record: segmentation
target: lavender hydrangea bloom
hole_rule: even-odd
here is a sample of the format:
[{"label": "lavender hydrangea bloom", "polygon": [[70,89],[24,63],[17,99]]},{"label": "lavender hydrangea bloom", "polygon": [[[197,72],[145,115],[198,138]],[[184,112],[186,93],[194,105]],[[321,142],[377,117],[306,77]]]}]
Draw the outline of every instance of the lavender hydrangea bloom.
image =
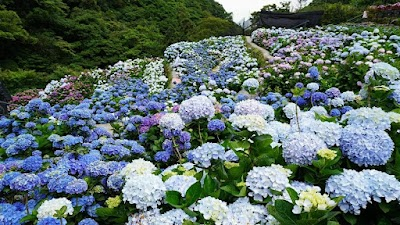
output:
[{"label": "lavender hydrangea bloom", "polygon": [[211,166],[211,160],[224,160],[225,151],[224,147],[218,144],[214,143],[205,143],[197,148],[188,152],[188,159],[196,164],[198,164],[202,166],[207,168]]},{"label": "lavender hydrangea bloom", "polygon": [[341,93],[339,89],[335,87],[333,87],[329,88],[329,89],[325,91],[325,93],[329,98],[333,98],[340,97],[341,95]]},{"label": "lavender hydrangea bloom", "polygon": [[190,122],[193,120],[197,120],[201,118],[205,118],[209,119],[213,117],[215,113],[215,109],[213,104],[211,100],[204,96],[195,96],[191,98],[182,102],[179,108],[179,114],[185,123],[186,122]]},{"label": "lavender hydrangea bloom", "polygon": [[242,101],[238,103],[237,103],[234,110],[234,114],[237,115],[258,115],[269,121],[274,119],[275,117],[274,113],[274,109],[270,106],[262,103],[258,101],[251,99],[249,100]]},{"label": "lavender hydrangea bloom", "polygon": [[381,130],[373,129],[366,129],[358,126],[352,125],[348,125],[343,129],[342,136],[340,140],[340,147],[342,151],[344,156],[348,157],[350,161],[360,166],[372,166],[383,165],[387,163],[391,156],[394,149],[394,144],[389,135],[385,132]]},{"label": "lavender hydrangea bloom", "polygon": [[185,126],[185,125],[182,119],[179,114],[175,113],[168,113],[161,117],[161,118],[159,122],[160,127],[165,129],[174,130],[182,130]]},{"label": "lavender hydrangea bloom", "polygon": [[298,165],[311,165],[312,161],[317,157],[317,151],[328,147],[326,145],[319,137],[312,133],[305,133],[301,132],[301,133],[297,132],[292,134],[286,139],[283,142],[283,156],[286,163]]}]

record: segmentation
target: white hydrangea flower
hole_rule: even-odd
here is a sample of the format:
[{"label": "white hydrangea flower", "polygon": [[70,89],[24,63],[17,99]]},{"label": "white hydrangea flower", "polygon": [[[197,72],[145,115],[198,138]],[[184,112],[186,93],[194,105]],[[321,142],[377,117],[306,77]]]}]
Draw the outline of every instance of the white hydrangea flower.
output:
[{"label": "white hydrangea flower", "polygon": [[263,224],[266,222],[266,217],[268,214],[266,207],[262,205],[253,205],[249,202],[249,198],[245,197],[238,199],[233,203],[228,206],[229,210],[228,215],[221,224],[226,225],[240,225],[244,224],[248,225]]},{"label": "white hydrangea flower", "polygon": [[389,115],[384,111],[380,108],[376,107],[370,108],[366,107],[362,107],[357,109],[349,111],[345,114],[342,116],[341,121],[343,121],[347,120],[347,124],[350,125],[354,125],[359,126],[366,129],[377,129],[386,130],[390,129],[390,124],[391,124]]},{"label": "white hydrangea flower", "polygon": [[185,126],[185,124],[179,114],[175,113],[168,113],[164,115],[163,115],[160,120],[159,123],[160,127],[172,130],[182,130]]},{"label": "white hydrangea flower", "polygon": [[328,113],[326,109],[322,106],[313,106],[309,111],[316,113],[322,116],[328,116]]},{"label": "white hydrangea flower", "polygon": [[40,206],[37,211],[38,212],[37,217],[39,220],[48,217],[53,217],[56,213],[56,211],[61,209],[62,207],[66,206],[67,210],[65,211],[64,216],[71,215],[72,215],[74,210],[71,201],[66,198],[56,198],[49,200],[45,200]]},{"label": "white hydrangea flower", "polygon": [[146,174],[142,175],[135,175],[130,177],[132,178],[127,180],[122,190],[123,198],[124,202],[128,202],[135,205],[137,209],[142,210],[146,210],[150,207],[156,209],[158,205],[160,205],[165,195],[166,189],[165,185],[160,177],[152,174]]},{"label": "white hydrangea flower", "polygon": [[139,175],[151,174],[157,169],[155,165],[152,163],[143,159],[135,159],[130,163],[125,166],[120,172],[120,173],[123,177],[124,175],[126,179],[130,179],[132,176]]},{"label": "white hydrangea flower", "polygon": [[341,97],[344,101],[349,102],[353,102],[356,98],[356,96],[354,92],[352,91],[348,91],[341,93]]},{"label": "white hydrangea flower", "polygon": [[206,220],[210,220],[214,221],[216,225],[221,225],[223,220],[227,217],[229,209],[227,205],[227,203],[213,197],[209,196],[207,196],[197,202],[193,209],[196,211],[200,212]]},{"label": "white hydrangea flower", "polygon": [[284,111],[285,115],[288,119],[292,119],[296,117],[296,107],[297,109],[297,113],[300,114],[301,110],[295,103],[289,103],[283,108],[283,113]]},{"label": "white hydrangea flower", "polygon": [[143,82],[149,86],[149,92],[152,93],[158,93],[162,91],[166,86],[168,79],[165,75],[164,72],[165,72],[164,67],[163,60],[156,60],[158,61],[151,62],[147,64],[143,74],[143,79],[142,77]]},{"label": "white hydrangea flower", "polygon": [[247,115],[238,115],[232,114],[229,119],[229,120],[234,128],[243,129],[247,129],[248,131],[255,132],[259,135],[266,134],[267,134],[267,122],[259,115],[251,115],[253,114]]},{"label": "white hydrangea flower", "polygon": [[329,198],[330,197],[326,194],[322,194],[320,193],[321,189],[317,186],[312,186],[314,187],[309,187],[304,191],[300,192],[299,197],[299,199],[295,201],[296,205],[294,205],[292,212],[295,214],[299,214],[303,212],[308,212],[320,210],[327,210],[332,208],[336,206],[336,202]]}]

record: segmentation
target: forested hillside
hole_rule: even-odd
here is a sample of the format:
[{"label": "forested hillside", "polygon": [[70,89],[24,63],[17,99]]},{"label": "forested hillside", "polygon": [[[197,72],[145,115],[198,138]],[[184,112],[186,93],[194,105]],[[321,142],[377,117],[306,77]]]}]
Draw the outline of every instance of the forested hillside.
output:
[{"label": "forested hillside", "polygon": [[[40,87],[50,79],[87,68],[102,67],[124,59],[153,56],[161,56],[162,52],[169,44],[184,40],[197,40],[208,36],[234,34],[237,28],[231,20],[231,15],[227,13],[220,4],[212,0],[80,0],[2,0],[0,6],[0,79],[7,83],[10,89],[16,90],[17,81],[22,82],[19,86],[30,87]],[[214,29],[209,29],[210,24],[214,24]]]}]

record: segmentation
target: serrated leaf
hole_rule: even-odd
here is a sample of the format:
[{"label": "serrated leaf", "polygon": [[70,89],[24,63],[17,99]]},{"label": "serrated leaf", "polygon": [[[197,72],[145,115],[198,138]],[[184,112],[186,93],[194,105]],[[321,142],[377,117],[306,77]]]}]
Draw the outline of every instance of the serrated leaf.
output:
[{"label": "serrated leaf", "polygon": [[193,203],[197,201],[197,199],[201,196],[202,190],[200,182],[197,182],[194,184],[186,191],[185,196],[185,206],[189,206],[193,204]]}]

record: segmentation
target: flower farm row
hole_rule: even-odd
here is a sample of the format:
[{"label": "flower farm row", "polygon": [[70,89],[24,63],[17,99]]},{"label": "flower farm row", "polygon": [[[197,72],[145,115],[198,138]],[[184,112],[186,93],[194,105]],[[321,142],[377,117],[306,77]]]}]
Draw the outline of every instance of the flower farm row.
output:
[{"label": "flower farm row", "polygon": [[[215,37],[197,42],[182,42],[171,45],[165,51],[164,58],[127,60],[104,69],[98,69],[49,83],[43,91],[28,90],[13,97],[13,108],[9,116],[0,117],[0,224],[77,225],[111,224],[182,225],[208,224],[225,225],[278,224],[286,225],[305,224],[399,224],[400,196],[400,112],[398,108],[400,99],[400,36],[394,35],[397,30],[382,28],[369,31],[362,27],[331,26],[304,30],[274,29],[260,29],[253,32],[252,41],[272,53],[267,62],[255,58],[242,37]],[[112,130],[104,128],[103,124],[111,124]],[[171,66],[174,74],[173,79],[169,74]]]}]

